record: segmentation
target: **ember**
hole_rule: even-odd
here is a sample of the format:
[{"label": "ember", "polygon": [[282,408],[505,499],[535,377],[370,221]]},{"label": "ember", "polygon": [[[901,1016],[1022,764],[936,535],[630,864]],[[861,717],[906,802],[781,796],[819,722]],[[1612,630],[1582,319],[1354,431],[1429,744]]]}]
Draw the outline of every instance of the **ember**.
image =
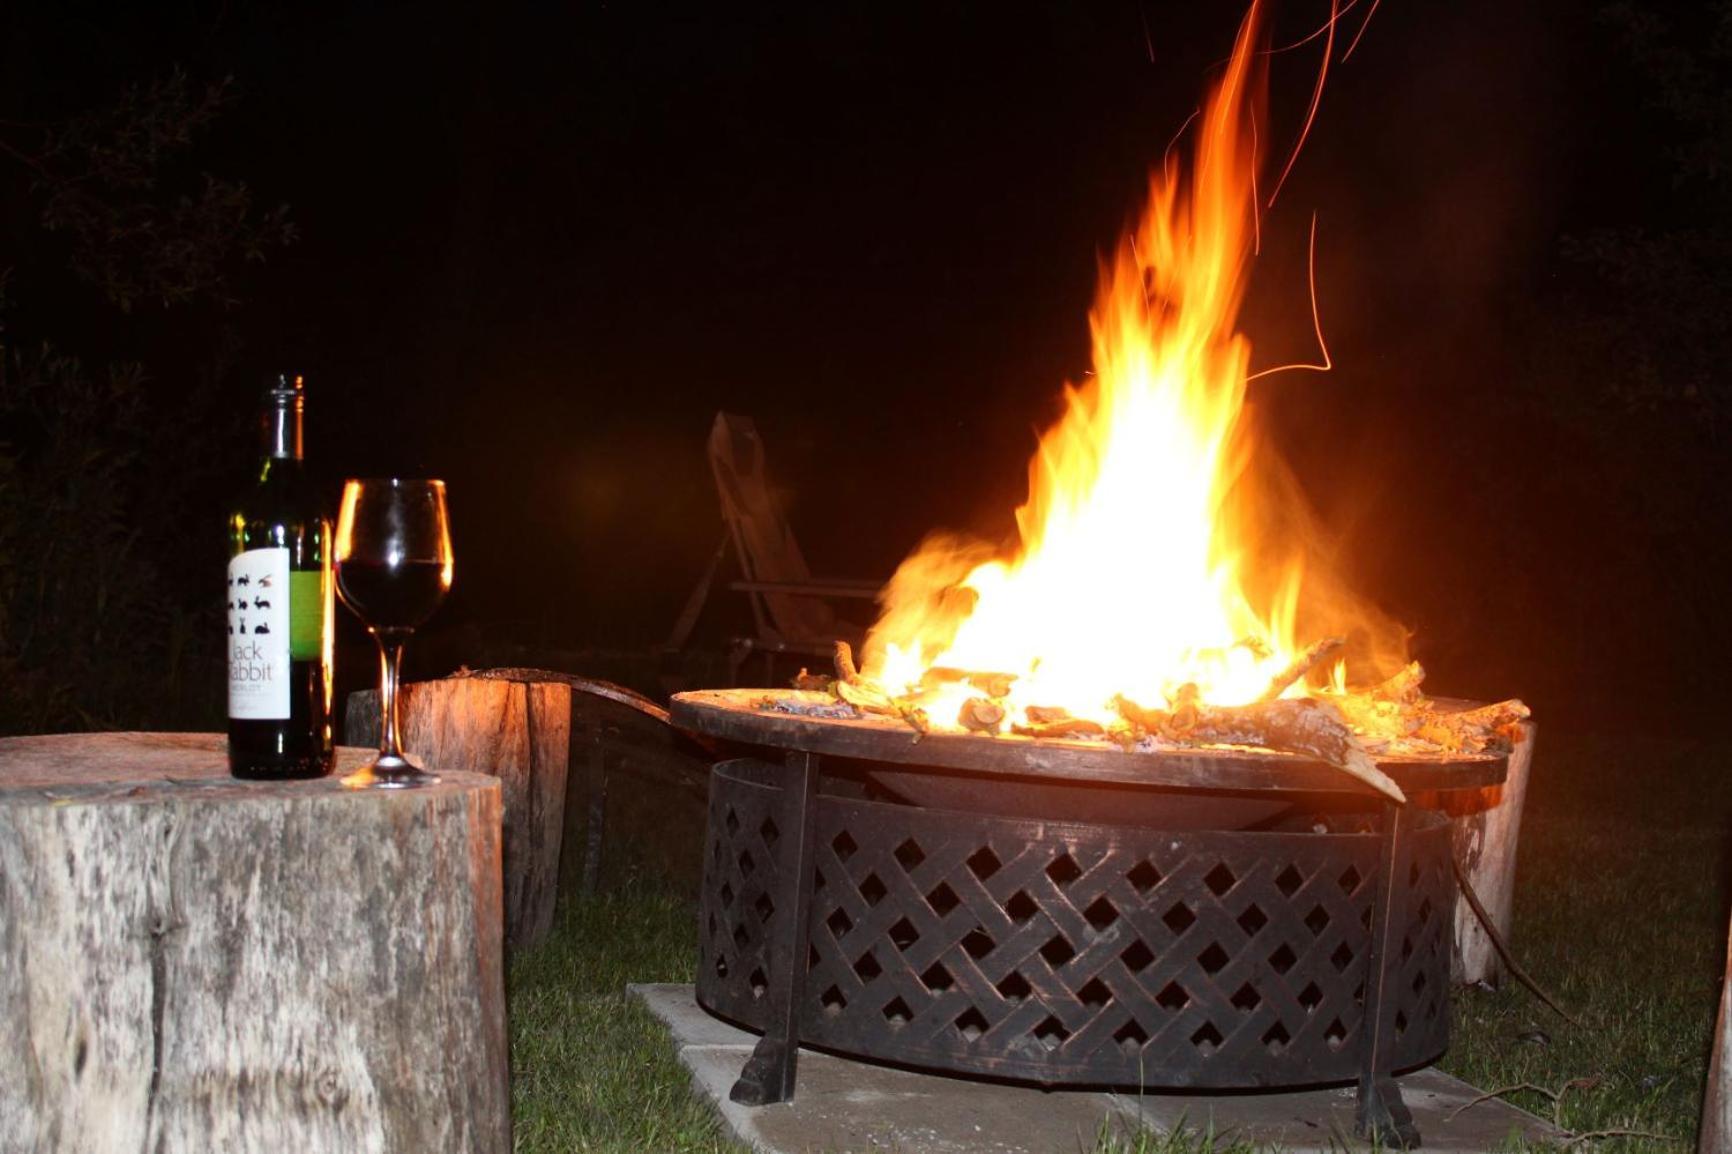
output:
[{"label": "ember", "polygon": [[935,535],[905,561],[890,583],[858,669],[850,652],[839,650],[831,692],[854,713],[899,717],[913,728],[1109,740],[1131,748],[1244,743],[1319,758],[1399,800],[1401,793],[1371,757],[1507,750],[1507,728],[1528,715],[1520,701],[1464,712],[1439,710],[1419,692],[1424,672],[1407,662],[1404,631],[1331,574],[1304,502],[1270,445],[1258,443],[1242,409],[1250,373],[1250,344],[1234,326],[1258,232],[1258,132],[1265,81],[1254,4],[1240,28],[1232,58],[1199,118],[1188,183],[1177,162],[1154,170],[1145,216],[1104,264],[1092,321],[1094,374],[1066,390],[1067,412],[1042,438],[1030,466],[1030,497],[1017,512],[1020,542],[1008,558],[980,542]]}]

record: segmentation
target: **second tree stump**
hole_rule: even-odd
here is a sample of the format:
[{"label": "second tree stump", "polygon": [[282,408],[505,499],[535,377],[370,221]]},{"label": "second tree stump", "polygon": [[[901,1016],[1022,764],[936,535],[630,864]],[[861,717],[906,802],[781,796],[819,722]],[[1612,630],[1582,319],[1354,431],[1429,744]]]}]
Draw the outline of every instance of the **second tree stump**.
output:
[{"label": "second tree stump", "polygon": [[[401,742],[412,759],[430,771],[457,770],[487,774],[501,780],[503,795],[505,935],[509,947],[532,945],[551,929],[557,895],[571,735],[571,689],[563,683],[456,676],[440,680],[405,684],[400,689]],[[351,745],[377,745],[380,719],[377,690],[352,693],[347,702],[345,741]]]}]

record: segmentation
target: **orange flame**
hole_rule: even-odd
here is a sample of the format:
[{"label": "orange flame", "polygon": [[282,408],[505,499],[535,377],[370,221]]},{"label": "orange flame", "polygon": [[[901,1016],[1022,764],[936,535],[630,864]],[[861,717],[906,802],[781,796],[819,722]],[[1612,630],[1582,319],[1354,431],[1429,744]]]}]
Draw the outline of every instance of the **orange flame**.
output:
[{"label": "orange flame", "polygon": [[[1066,390],[1066,413],[1042,438],[1030,466],[1029,498],[1017,512],[1020,546],[1007,558],[980,542],[936,535],[904,562],[883,595],[883,613],[867,641],[864,672],[893,693],[911,692],[936,667],[1016,675],[1011,706],[1062,706],[1075,716],[1109,721],[1115,694],[1159,706],[1190,682],[1210,704],[1231,705],[1255,701],[1300,650],[1296,625],[1354,634],[1354,651],[1389,669],[1403,657],[1398,628],[1348,593],[1319,564],[1321,549],[1299,491],[1266,446],[1256,450],[1242,416],[1251,346],[1235,325],[1257,229],[1257,120],[1266,87],[1254,3],[1239,29],[1232,56],[1202,110],[1188,184],[1180,165],[1152,171],[1148,204],[1140,225],[1102,263],[1100,289],[1091,316],[1094,376]],[[956,716],[940,697],[927,703],[934,720]],[[939,692],[960,702],[976,692],[959,683]]]}]

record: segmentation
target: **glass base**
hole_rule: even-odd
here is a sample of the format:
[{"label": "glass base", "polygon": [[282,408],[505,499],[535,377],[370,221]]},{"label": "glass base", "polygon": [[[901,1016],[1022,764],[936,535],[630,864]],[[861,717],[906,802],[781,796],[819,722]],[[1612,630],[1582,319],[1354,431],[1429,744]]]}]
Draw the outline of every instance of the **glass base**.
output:
[{"label": "glass base", "polygon": [[372,763],[341,779],[341,784],[348,789],[407,789],[427,787],[438,783],[440,779],[438,775],[421,770],[405,758],[382,755]]}]

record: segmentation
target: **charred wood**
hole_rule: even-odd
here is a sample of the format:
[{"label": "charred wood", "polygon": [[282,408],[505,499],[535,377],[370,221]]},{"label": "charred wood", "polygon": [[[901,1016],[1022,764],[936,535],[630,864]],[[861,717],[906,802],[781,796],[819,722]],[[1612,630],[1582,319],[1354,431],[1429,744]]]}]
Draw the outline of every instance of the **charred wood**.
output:
[{"label": "charred wood", "polygon": [[966,679],[969,685],[991,698],[1001,698],[1007,696],[1017,678],[1014,674],[991,672],[975,672],[968,675]]},{"label": "charred wood", "polygon": [[1259,700],[1263,702],[1270,702],[1280,698],[1289,687],[1302,680],[1319,664],[1340,650],[1345,644],[1345,637],[1330,637],[1314,643],[1299,654],[1285,667],[1275,675]]},{"label": "charred wood", "polygon": [[964,728],[973,732],[998,734],[1007,713],[1002,705],[987,698],[975,697],[965,701],[959,712],[959,722]]},{"label": "charred wood", "polygon": [[1415,736],[1447,751],[1473,753],[1510,751],[1517,736],[1520,723],[1528,719],[1532,712],[1518,698],[1468,710],[1452,712],[1427,710],[1419,715],[1413,731]]},{"label": "charred wood", "polygon": [[1051,724],[1069,720],[1073,717],[1069,710],[1062,707],[1031,705],[1026,708],[1024,712],[1029,723],[1037,725]]},{"label": "charred wood", "polygon": [[1152,733],[1161,731],[1171,721],[1171,714],[1165,710],[1147,708],[1119,694],[1110,703],[1116,713],[1132,727]]},{"label": "charred wood", "polygon": [[855,663],[851,645],[846,640],[836,640],[834,647],[834,664],[837,681],[852,683],[859,681],[859,673]]},{"label": "charred wood", "polygon": [[797,691],[812,692],[829,692],[837,679],[832,676],[824,674],[815,674],[803,667],[793,681],[793,686]]},{"label": "charred wood", "polygon": [[1405,704],[1417,704],[1421,698],[1421,688],[1426,672],[1418,661],[1413,661],[1392,676],[1369,691],[1369,695],[1377,700]]},{"label": "charred wood", "polygon": [[1160,734],[1169,740],[1182,742],[1188,739],[1201,718],[1201,695],[1199,687],[1193,683],[1188,682],[1178,687],[1170,699],[1171,710],[1167,721],[1159,727]]},{"label": "charred wood", "polygon": [[1312,757],[1343,771],[1397,801],[1407,800],[1398,785],[1378,768],[1374,760],[1354,736],[1340,714],[1331,704],[1309,698],[1254,703],[1235,707],[1204,707],[1199,709],[1196,722],[1187,732],[1188,740],[1255,746]]},{"label": "charred wood", "polygon": [[1063,719],[1040,723],[1017,723],[1011,728],[1014,733],[1035,738],[1096,737],[1104,735],[1107,729],[1099,723],[1088,719],[1068,717]]}]

